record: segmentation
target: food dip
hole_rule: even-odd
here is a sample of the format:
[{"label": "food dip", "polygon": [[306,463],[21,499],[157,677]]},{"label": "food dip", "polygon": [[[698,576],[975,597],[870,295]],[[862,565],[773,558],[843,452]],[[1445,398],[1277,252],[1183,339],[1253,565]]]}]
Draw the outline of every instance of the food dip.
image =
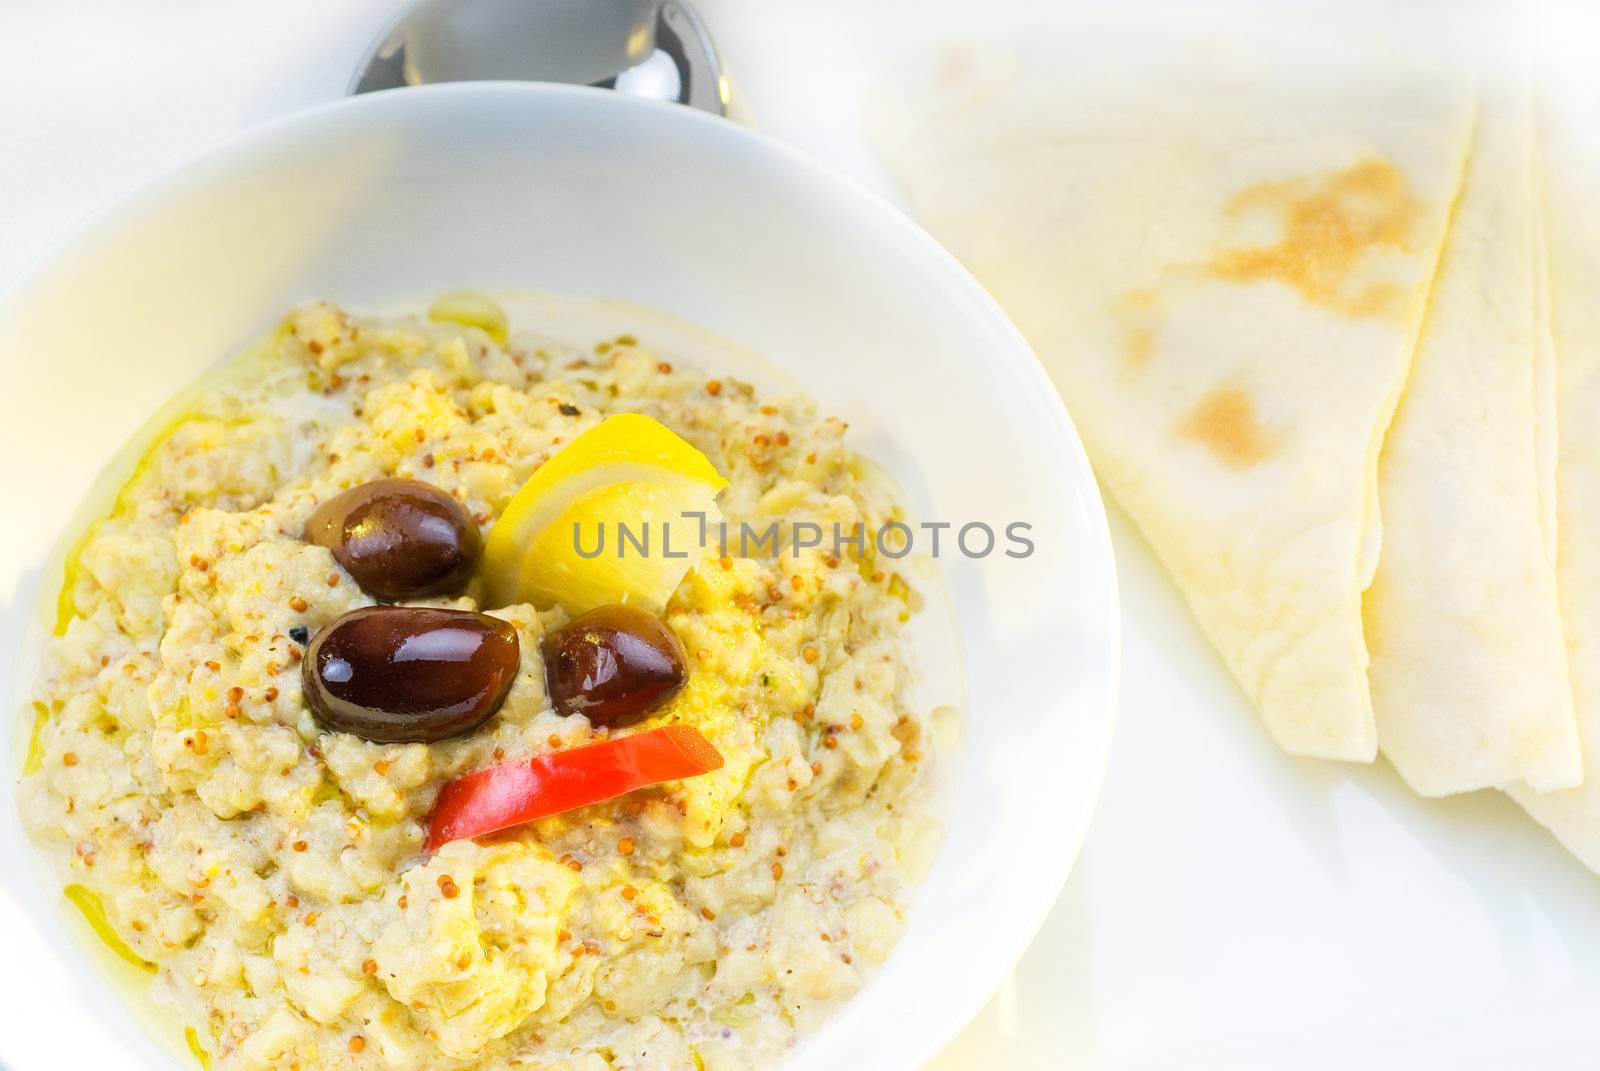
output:
[{"label": "food dip", "polygon": [[[542,644],[575,616],[559,603],[485,603],[481,576],[458,592],[390,602],[485,613],[512,627],[517,650],[501,705],[472,731],[433,741],[376,742],[320,722],[305,692],[307,646],[347,613],[378,604],[326,546],[306,540],[308,519],[337,495],[387,477],[421,481],[449,496],[484,538],[540,465],[611,414],[645,414],[699,451],[727,482],[716,501],[726,521],[876,528],[902,515],[890,491],[844,445],[845,427],[798,394],[764,397],[739,380],[712,378],[623,335],[582,350],[505,327],[491,303],[456,300],[434,318],[360,319],[326,303],[309,305],[206,385],[158,435],[113,503],[69,551],[55,634],[44,646],[20,809],[30,830],[60,861],[67,895],[117,953],[151,972],[182,1020],[195,1054],[219,1071],[542,1069],[546,1071],[766,1071],[887,956],[902,928],[903,890],[931,857],[939,825],[923,813],[940,713],[914,707],[905,630],[919,598],[899,562],[849,544],[749,553],[707,541],[658,615],[683,646],[682,686],[638,723],[605,726],[553,706]],[[665,725],[691,727],[715,747],[721,767],[427,851],[429,821],[443,786],[474,771],[609,743]]]}]

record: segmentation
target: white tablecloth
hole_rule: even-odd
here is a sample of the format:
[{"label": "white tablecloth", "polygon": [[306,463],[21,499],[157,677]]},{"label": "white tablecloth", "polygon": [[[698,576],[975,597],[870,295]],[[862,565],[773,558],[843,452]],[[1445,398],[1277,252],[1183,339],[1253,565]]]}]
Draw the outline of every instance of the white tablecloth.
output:
[{"label": "white tablecloth", "polygon": [[[1122,723],[1097,821],[1066,893],[1025,961],[935,1071],[1044,1071],[1065,1068],[1568,1066],[1594,1062],[1600,1037],[1600,887],[1503,799],[1489,795],[1428,804],[1409,797],[1386,767],[1353,770],[1283,758],[1270,746],[1136,535],[1114,515],[1127,624]],[[0,15],[0,282],[10,279],[53,237],[137,177],[260,121],[342,95],[357,59],[399,7],[397,0],[4,0]],[[800,0],[705,0],[704,7],[757,124],[884,188],[859,139],[859,104],[883,45],[903,28],[895,18],[854,20],[835,4]],[[938,17],[950,33],[978,32],[988,5],[941,3],[917,8],[917,27]]]}]

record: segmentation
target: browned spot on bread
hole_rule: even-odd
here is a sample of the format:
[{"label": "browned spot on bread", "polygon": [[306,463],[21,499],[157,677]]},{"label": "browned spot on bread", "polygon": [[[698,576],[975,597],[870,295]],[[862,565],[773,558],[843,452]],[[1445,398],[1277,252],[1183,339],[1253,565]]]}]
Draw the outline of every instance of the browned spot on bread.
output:
[{"label": "browned spot on bread", "polygon": [[1155,337],[1153,330],[1143,326],[1130,328],[1124,336],[1123,361],[1129,366],[1134,368],[1141,367],[1148,362],[1154,351]]},{"label": "browned spot on bread", "polygon": [[1148,363],[1156,349],[1156,334],[1160,321],[1157,292],[1147,288],[1136,288],[1124,292],[1113,304],[1113,309],[1120,321],[1119,330],[1122,342],[1122,362],[1125,370],[1136,371]]},{"label": "browned spot on bread", "polygon": [[1353,317],[1375,317],[1403,313],[1405,309],[1405,289],[1393,283],[1373,283],[1353,294],[1342,304],[1342,311]]},{"label": "browned spot on bread", "polygon": [[1321,178],[1265,183],[1250,187],[1234,197],[1227,208],[1231,215],[1265,211],[1281,216],[1282,237],[1274,244],[1227,249],[1215,256],[1207,268],[1213,276],[1235,282],[1277,281],[1292,287],[1308,301],[1358,318],[1403,312],[1403,288],[1390,284],[1358,280],[1355,275],[1369,253],[1382,249],[1405,250],[1421,208],[1404,175],[1387,160],[1373,158]]},{"label": "browned spot on bread", "polygon": [[1157,295],[1155,291],[1145,288],[1137,288],[1127,291],[1121,298],[1120,305],[1124,310],[1132,312],[1145,312],[1150,310],[1156,305]]},{"label": "browned spot on bread", "polygon": [[1247,393],[1235,387],[1220,387],[1209,393],[1176,427],[1178,436],[1202,444],[1227,466],[1238,469],[1248,468],[1265,459],[1272,451],[1271,438],[1256,418],[1252,401]]}]

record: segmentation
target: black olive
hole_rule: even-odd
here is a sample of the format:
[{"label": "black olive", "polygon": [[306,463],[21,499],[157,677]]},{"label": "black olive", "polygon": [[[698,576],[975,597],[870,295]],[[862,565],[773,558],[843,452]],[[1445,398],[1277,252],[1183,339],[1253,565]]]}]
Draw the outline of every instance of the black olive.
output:
[{"label": "black olive", "polygon": [[375,606],[352,611],[323,626],[313,638],[302,663],[303,691],[317,721],[327,729],[351,733],[373,742],[430,742],[469,732],[484,723],[503,703],[519,668],[520,650],[516,629],[502,620],[467,611],[419,607]]},{"label": "black olive", "polygon": [[662,619],[635,606],[612,604],[593,609],[547,636],[542,645],[548,692],[557,711],[566,715],[582,713],[596,726],[618,726],[638,721],[672,697],[687,682],[686,653],[680,638]]},{"label": "black olive", "polygon": [[363,590],[377,598],[389,601],[460,592],[483,547],[477,526],[456,499],[427,483],[403,477],[374,481],[344,492],[320,506],[306,524],[304,539],[328,548]]},{"label": "black olive", "polygon": [[309,632],[306,626],[293,626],[288,631],[289,638],[299,645],[304,646],[309,642]]}]

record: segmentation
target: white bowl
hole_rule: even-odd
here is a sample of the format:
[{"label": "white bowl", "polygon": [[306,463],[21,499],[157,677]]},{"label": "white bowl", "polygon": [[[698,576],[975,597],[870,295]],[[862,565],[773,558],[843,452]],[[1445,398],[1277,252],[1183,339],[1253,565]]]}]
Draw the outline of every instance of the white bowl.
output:
[{"label": "white bowl", "polygon": [[[968,694],[965,740],[951,775],[951,825],[900,946],[870,986],[797,1052],[788,1071],[915,1069],[979,1009],[1034,934],[1064,881],[1090,819],[1112,733],[1119,625],[1111,551],[1097,488],[1063,406],[1022,339],[976,283],[936,244],[892,208],[796,152],[723,120],[601,91],[516,84],[461,84],[347,99],[252,131],[141,187],[91,218],[49,252],[0,303],[8,521],[0,538],[9,711],[23,710],[29,684],[10,668],[35,617],[51,550],[106,462],[164,400],[301,301],[319,296],[366,308],[465,286],[615,297],[660,309],[762,353],[854,428],[858,447],[890,471],[920,519],[1032,524],[1033,556],[939,559],[951,596]],[[43,887],[8,804],[0,842],[0,1061],[11,1071],[54,1071],[65,1064],[147,1071],[175,1067],[168,1039],[156,1043],[61,920],[58,889]]]}]

